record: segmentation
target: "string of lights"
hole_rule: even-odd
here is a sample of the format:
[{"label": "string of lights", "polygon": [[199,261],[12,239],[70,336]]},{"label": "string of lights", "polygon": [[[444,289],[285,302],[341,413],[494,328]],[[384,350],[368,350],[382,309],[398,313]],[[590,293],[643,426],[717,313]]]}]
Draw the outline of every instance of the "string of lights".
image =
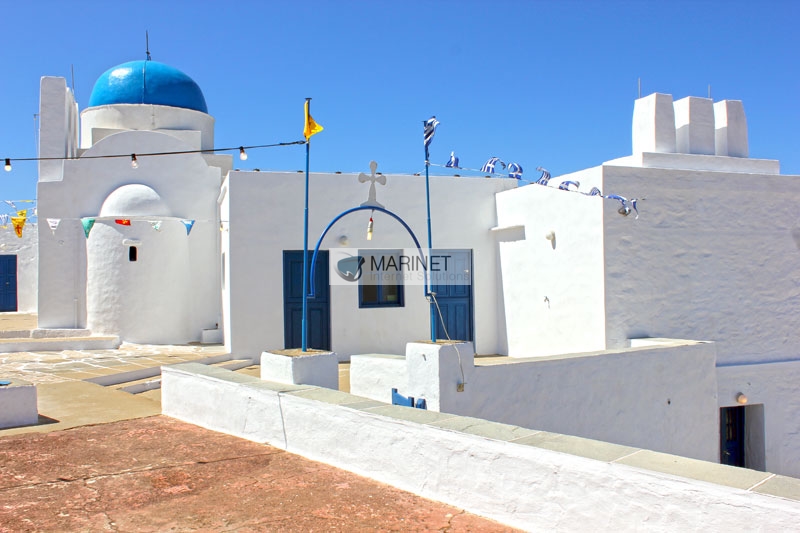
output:
[{"label": "string of lights", "polygon": [[130,158],[132,168],[138,168],[138,158],[145,157],[164,156],[186,154],[194,154],[226,152],[233,152],[238,151],[241,160],[247,160],[247,150],[265,148],[280,147],[296,145],[304,145],[308,141],[302,140],[297,141],[245,146],[191,150],[123,154],[91,155],[51,157],[4,158],[4,167],[7,172],[12,171],[12,162],[45,161],[58,161],[88,159],[99,159]]}]

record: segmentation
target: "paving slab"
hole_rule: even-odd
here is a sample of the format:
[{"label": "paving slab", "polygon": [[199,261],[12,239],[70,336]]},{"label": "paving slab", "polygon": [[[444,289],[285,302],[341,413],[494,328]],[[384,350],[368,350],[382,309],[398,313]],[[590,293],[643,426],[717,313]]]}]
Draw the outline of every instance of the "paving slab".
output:
[{"label": "paving slab", "polygon": [[0,430],[0,436],[47,432],[87,425],[156,415],[161,413],[160,404],[148,399],[129,394],[125,392],[82,381],[65,381],[57,383],[47,383],[37,385],[39,424]]},{"label": "paving slab", "polygon": [[321,463],[316,463],[280,450],[200,428],[163,416],[157,416],[50,433],[0,438],[0,531],[287,531],[418,531],[483,532],[516,531],[509,527]]}]

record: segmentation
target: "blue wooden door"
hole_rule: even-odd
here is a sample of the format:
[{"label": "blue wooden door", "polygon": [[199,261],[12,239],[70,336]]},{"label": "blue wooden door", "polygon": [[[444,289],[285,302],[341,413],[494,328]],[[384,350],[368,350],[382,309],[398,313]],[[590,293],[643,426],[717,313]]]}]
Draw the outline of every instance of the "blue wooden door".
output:
[{"label": "blue wooden door", "polygon": [[734,407],[721,408],[720,413],[720,462],[727,465],[745,467],[745,406],[736,406]]},{"label": "blue wooden door", "polygon": [[[472,284],[437,284],[433,286],[441,315],[437,314],[436,339],[447,339],[469,341],[474,341],[473,328],[473,311]],[[450,260],[455,262],[452,268],[448,266],[448,270],[456,274],[466,274],[472,279],[472,254],[470,250],[449,250],[441,252],[450,256]]]},{"label": "blue wooden door", "polygon": [[17,311],[17,255],[0,255],[0,312]]},{"label": "blue wooden door", "polygon": [[[284,340],[285,348],[300,348],[302,344],[302,295],[303,251],[284,251],[283,260],[284,302]],[[329,292],[329,259],[327,251],[320,251],[317,258],[317,263],[315,271],[315,297],[308,300],[308,348],[330,350],[330,315]],[[313,253],[309,251],[309,270]]]}]

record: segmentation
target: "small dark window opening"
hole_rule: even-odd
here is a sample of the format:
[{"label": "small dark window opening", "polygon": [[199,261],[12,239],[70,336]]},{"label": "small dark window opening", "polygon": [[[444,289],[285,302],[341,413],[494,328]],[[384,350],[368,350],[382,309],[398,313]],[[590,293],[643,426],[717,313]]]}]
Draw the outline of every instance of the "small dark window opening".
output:
[{"label": "small dark window opening", "polygon": [[130,246],[129,249],[129,261],[133,262],[137,261],[137,248],[134,246]]}]

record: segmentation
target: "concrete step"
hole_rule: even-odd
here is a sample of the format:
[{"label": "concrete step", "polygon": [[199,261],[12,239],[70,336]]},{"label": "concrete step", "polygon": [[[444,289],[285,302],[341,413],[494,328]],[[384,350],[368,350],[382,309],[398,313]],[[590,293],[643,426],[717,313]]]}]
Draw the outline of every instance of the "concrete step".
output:
[{"label": "concrete step", "polygon": [[[101,376],[84,380],[104,386],[111,386],[144,379],[159,376],[161,372],[161,366],[154,366],[136,370]],[[201,359],[193,360],[192,362],[209,365],[217,363],[224,363],[232,360],[231,354],[221,354]]]},{"label": "concrete step", "polygon": [[67,337],[46,337],[42,338],[24,337],[0,338],[0,353],[51,351],[76,350],[92,350],[115,349],[119,347],[121,342],[118,336],[78,336]]},{"label": "concrete step", "polygon": [[[161,388],[161,367],[157,366],[135,371],[125,372],[117,374],[86,380],[105,385],[132,394],[139,394]],[[216,360],[221,356],[214,357],[192,362],[223,368],[230,370],[236,370],[254,365],[252,359],[228,359],[220,361]],[[230,357],[229,353],[223,357]]]}]

